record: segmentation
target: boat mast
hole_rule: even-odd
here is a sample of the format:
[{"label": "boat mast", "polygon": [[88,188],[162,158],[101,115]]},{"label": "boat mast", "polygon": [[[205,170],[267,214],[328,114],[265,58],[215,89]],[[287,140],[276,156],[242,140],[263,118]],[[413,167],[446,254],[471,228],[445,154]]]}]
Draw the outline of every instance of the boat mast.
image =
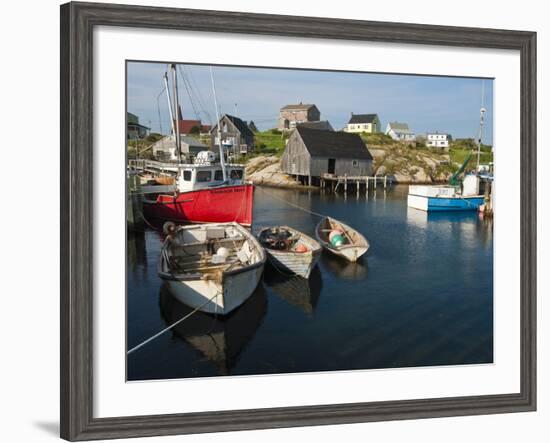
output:
[{"label": "boat mast", "polygon": [[172,132],[175,137],[175,121],[172,109],[172,106],[170,94],[168,79],[168,75],[166,71],[163,77],[164,81],[167,100],[171,123]]},{"label": "boat mast", "polygon": [[179,120],[179,104],[178,97],[177,76],[176,65],[171,63],[171,67],[173,78],[172,77],[173,85],[174,109],[176,120],[174,124],[175,126],[176,153],[177,158],[179,163],[181,163],[181,145],[180,141]]},{"label": "boat mast", "polygon": [[220,164],[222,169],[223,181],[226,182],[227,180],[227,174],[226,170],[224,154],[222,144],[220,126],[221,122],[220,121],[216,93],[214,80],[212,66],[210,66],[210,73],[213,92],[215,108],[217,121],[217,133],[219,145]]},{"label": "boat mast", "polygon": [[477,174],[479,170],[480,158],[480,151],[483,133],[484,119],[484,115],[486,111],[486,109],[484,106],[484,80],[482,80],[482,94],[480,114],[480,121],[478,138],[477,143],[478,147],[477,151],[477,155],[476,174]]}]

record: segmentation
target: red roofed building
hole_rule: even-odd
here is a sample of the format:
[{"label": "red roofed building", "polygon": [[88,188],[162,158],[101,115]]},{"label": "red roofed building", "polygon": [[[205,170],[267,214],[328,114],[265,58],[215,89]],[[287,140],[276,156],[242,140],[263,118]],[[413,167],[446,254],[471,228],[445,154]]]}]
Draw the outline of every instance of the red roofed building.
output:
[{"label": "red roofed building", "polygon": [[182,119],[178,121],[180,134],[185,135],[191,134],[193,128],[199,128],[199,133],[208,133],[210,130],[210,125],[203,125],[201,120],[184,120]]}]

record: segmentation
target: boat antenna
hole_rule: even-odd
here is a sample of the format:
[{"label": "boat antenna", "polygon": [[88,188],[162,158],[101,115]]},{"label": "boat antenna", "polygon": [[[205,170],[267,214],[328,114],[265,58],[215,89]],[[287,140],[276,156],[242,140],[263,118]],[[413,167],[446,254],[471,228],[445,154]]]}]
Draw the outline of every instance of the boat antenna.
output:
[{"label": "boat antenna", "polygon": [[212,66],[210,66],[210,73],[213,92],[214,102],[216,112],[217,126],[217,132],[219,148],[220,162],[222,170],[223,177],[223,181],[226,182],[227,180],[227,175],[223,150],[222,143],[220,128],[220,123],[221,125],[219,114],[214,79]]},{"label": "boat antenna", "polygon": [[167,99],[169,112],[170,116],[172,132],[175,138],[175,134],[176,132],[175,129],[175,119],[173,113],[171,100],[170,96],[170,92],[168,80],[168,76],[167,72],[165,72],[163,77],[165,86],[165,90]]},{"label": "boat antenna", "polygon": [[176,151],[176,155],[179,163],[181,163],[181,145],[180,141],[179,120],[180,116],[179,115],[180,110],[179,105],[178,96],[177,77],[176,64],[171,64],[173,86],[174,88],[173,92],[174,100],[174,111],[176,115],[175,128]]},{"label": "boat antenna", "polygon": [[483,79],[482,82],[482,86],[480,116],[479,132],[478,136],[477,145],[477,155],[476,174],[479,170],[480,158],[480,152],[483,133],[484,119],[484,115],[486,111],[484,104],[485,88],[485,84]]}]

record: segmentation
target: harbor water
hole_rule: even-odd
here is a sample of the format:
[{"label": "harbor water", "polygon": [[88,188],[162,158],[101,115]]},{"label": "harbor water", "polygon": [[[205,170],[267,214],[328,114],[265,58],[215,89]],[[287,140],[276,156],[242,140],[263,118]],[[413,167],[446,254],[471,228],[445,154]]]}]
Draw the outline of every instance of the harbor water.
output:
[{"label": "harbor water", "polygon": [[[286,224],[312,236],[319,217],[284,202],[338,219],[360,231],[370,241],[370,249],[358,263],[349,263],[323,252],[320,262],[308,280],[290,276],[267,266],[262,282],[249,300],[227,318],[199,313],[127,356],[127,377],[128,381],[230,375],[242,375],[491,363],[493,359],[493,246],[492,221],[480,219],[476,212],[463,212],[430,214],[407,207],[407,186],[394,186],[386,190],[344,196],[313,191],[258,188],[255,193],[254,230],[264,226]],[[128,234],[127,309],[127,350],[178,320],[192,310],[173,298],[156,273],[162,240],[160,232],[147,228],[143,234]]]}]

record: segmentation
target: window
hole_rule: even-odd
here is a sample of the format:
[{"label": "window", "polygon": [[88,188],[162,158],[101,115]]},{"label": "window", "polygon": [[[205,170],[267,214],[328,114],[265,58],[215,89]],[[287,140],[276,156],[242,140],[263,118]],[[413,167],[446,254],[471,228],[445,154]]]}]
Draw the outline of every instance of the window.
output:
[{"label": "window", "polygon": [[358,160],[352,160],[352,166],[354,167],[358,167],[359,165],[359,164]]},{"label": "window", "polygon": [[191,181],[192,171],[190,170],[184,170],[183,173],[183,177],[184,181]]},{"label": "window", "polygon": [[243,170],[238,170],[232,169],[230,172],[230,178],[235,180],[236,179],[242,179],[243,177]]},{"label": "window", "polygon": [[219,170],[216,170],[214,174],[214,179],[215,181],[219,181],[223,180],[223,172],[220,168]]},{"label": "window", "polygon": [[197,171],[196,180],[196,182],[207,182],[211,181],[211,171]]}]

